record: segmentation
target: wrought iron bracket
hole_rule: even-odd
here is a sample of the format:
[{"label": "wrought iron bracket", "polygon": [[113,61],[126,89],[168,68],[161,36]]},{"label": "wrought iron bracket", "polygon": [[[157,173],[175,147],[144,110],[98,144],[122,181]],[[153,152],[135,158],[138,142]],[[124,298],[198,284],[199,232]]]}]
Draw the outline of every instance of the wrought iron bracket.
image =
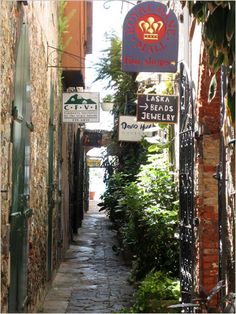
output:
[{"label": "wrought iron bracket", "polygon": [[70,69],[78,69],[89,68],[91,67],[87,67],[81,66],[81,60],[85,60],[85,58],[75,54],[69,53],[68,51],[61,49],[57,47],[52,46],[48,44],[47,45],[47,67],[50,68],[66,68],[64,67],[63,67],[60,60],[60,56],[62,53],[67,55],[72,59],[76,60],[77,61],[79,65],[75,67],[70,67]]},{"label": "wrought iron bracket", "polygon": [[[103,6],[105,9],[109,9],[110,7],[109,5],[110,3],[116,1],[114,0],[108,0],[104,2]],[[122,7],[123,9],[123,4],[124,2],[135,6],[137,4],[142,1],[137,1],[137,3],[134,3],[130,1],[126,0],[122,0],[121,3],[122,1]],[[120,0],[115,0],[118,1],[120,2]]]}]

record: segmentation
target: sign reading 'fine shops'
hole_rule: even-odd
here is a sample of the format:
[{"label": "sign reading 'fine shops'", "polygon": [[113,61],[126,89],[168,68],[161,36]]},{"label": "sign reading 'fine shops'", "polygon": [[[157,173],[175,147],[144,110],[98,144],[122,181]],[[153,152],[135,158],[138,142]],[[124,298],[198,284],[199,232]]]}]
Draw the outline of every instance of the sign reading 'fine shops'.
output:
[{"label": "sign reading 'fine shops'", "polygon": [[131,9],[125,18],[123,26],[122,57],[122,70],[129,72],[170,72],[174,73],[177,71],[178,49],[178,21],[174,12],[165,5],[161,3],[152,1],[144,1]]},{"label": "sign reading 'fine shops'", "polygon": [[169,124],[177,123],[178,105],[178,98],[177,96],[149,95],[138,95],[137,116],[137,121],[144,122],[155,122]]}]

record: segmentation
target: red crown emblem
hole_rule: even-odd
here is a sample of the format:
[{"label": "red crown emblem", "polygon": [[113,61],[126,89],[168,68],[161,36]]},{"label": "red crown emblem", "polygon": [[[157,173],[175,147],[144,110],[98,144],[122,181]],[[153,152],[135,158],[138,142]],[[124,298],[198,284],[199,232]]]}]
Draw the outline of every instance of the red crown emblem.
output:
[{"label": "red crown emblem", "polygon": [[155,18],[151,16],[146,19],[141,20],[138,24],[139,28],[140,28],[143,35],[143,39],[146,40],[159,40],[159,34],[163,27],[164,23],[160,20],[155,20]]}]

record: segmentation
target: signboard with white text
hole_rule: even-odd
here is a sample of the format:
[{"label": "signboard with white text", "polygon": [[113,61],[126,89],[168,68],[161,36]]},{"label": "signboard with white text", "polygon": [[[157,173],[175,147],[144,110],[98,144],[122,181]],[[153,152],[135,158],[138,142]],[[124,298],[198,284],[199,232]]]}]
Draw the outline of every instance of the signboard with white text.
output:
[{"label": "signboard with white text", "polygon": [[141,140],[145,133],[146,136],[148,134],[143,132],[155,125],[153,123],[137,122],[137,120],[135,116],[120,116],[119,119],[119,128],[118,139],[119,141],[132,142],[137,142]]},{"label": "signboard with white text", "polygon": [[178,97],[174,96],[154,95],[148,94],[146,95],[138,95],[137,112],[137,121],[146,122],[151,122],[167,124],[172,124],[177,123],[178,115]]},{"label": "signboard with white text", "polygon": [[74,123],[78,123],[99,122],[99,93],[85,92],[81,92],[77,93],[63,93],[63,122]]}]

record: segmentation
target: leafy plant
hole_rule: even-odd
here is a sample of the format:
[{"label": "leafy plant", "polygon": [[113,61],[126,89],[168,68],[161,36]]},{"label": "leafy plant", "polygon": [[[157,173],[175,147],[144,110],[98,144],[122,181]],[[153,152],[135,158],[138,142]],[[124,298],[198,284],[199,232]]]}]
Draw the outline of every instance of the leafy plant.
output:
[{"label": "leafy plant", "polygon": [[102,209],[106,209],[108,216],[113,223],[116,229],[120,227],[125,219],[125,208],[120,207],[119,204],[119,199],[123,197],[124,193],[124,188],[127,181],[127,175],[121,172],[117,172],[112,174],[107,183],[107,188],[102,197],[103,202],[99,205],[104,207]]},{"label": "leafy plant", "polygon": [[229,100],[228,104],[233,122],[235,117],[235,1],[182,1],[182,6],[185,6],[187,2],[189,11],[194,16],[193,25],[197,21],[203,23],[203,29],[202,36],[204,44],[208,54],[208,61],[215,73],[219,70],[222,65],[226,66],[229,84],[228,85],[228,94]]},{"label": "leafy plant", "polygon": [[[109,48],[103,51],[104,55],[96,66],[97,71],[98,75],[95,81],[102,80],[108,80],[107,88],[112,88],[115,90],[114,99],[114,111],[117,116],[125,111],[125,105],[132,100],[136,100],[137,84],[135,80],[137,73],[126,73],[121,70],[121,40],[116,35],[112,33],[107,35],[107,39],[112,43]],[[135,110],[135,107],[132,109]]]},{"label": "leafy plant", "polygon": [[[136,278],[142,278],[152,269],[165,271],[176,275],[178,271],[178,242],[174,235],[176,231],[178,219],[177,215],[178,207],[176,200],[175,183],[167,161],[169,144],[151,145],[145,140],[140,143],[118,142],[117,135],[117,124],[115,124],[113,135],[113,151],[117,161],[114,166],[106,159],[106,191],[102,197],[101,210],[106,210],[120,238],[121,250],[131,252],[133,260],[133,273]],[[136,97],[137,90],[136,73],[126,73],[121,70],[121,41],[114,34],[108,39],[112,42],[110,48],[105,51],[103,57],[97,66],[98,74],[97,80],[109,79],[108,86],[114,88],[115,92],[113,99],[115,106],[114,112],[116,117],[120,114],[135,114],[136,106],[133,101]],[[165,87],[167,93],[172,91],[172,84]]]},{"label": "leafy plant", "polygon": [[169,312],[168,306],[169,306],[177,302],[180,296],[180,285],[179,281],[175,279],[160,271],[155,272],[151,271],[140,284],[135,295],[135,304],[126,312],[137,313],[164,313]]},{"label": "leafy plant", "polygon": [[178,218],[178,203],[176,200],[175,186],[172,174],[169,170],[167,160],[163,161],[163,154],[148,155],[148,163],[141,166],[136,181],[126,185],[123,190],[124,194],[123,198],[119,198],[119,207],[126,209],[126,221],[123,225],[121,232],[124,247],[129,249],[133,253],[134,259],[134,272],[137,277],[141,278],[152,269],[160,270],[164,270],[174,275],[178,275],[178,242],[175,236]]},{"label": "leafy plant", "polygon": [[141,278],[147,274],[151,269],[162,270],[170,273],[176,276],[178,273],[178,242],[175,236],[178,218],[178,203],[176,195],[174,178],[170,171],[165,151],[160,145],[150,145],[150,153],[146,155],[145,163],[141,164],[139,171],[135,170],[135,173],[129,173],[132,163],[122,171],[117,171],[113,173],[107,182],[107,189],[103,196],[102,209],[106,209],[110,218],[120,237],[122,250],[131,252],[133,259],[133,275],[137,278]]}]

